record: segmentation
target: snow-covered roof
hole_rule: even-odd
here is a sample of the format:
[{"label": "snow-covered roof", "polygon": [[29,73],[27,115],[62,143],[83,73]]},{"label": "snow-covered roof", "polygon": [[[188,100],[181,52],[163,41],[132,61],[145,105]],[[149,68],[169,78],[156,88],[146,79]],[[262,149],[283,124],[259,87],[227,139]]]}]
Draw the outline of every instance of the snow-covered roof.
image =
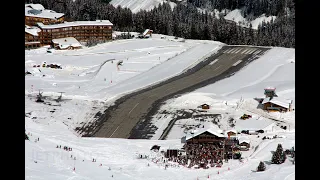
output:
[{"label": "snow-covered roof", "polygon": [[249,138],[244,136],[240,136],[238,139],[240,145],[242,142],[245,142],[249,144],[250,143],[250,139]]},{"label": "snow-covered roof", "polygon": [[262,103],[263,104],[270,102],[274,104],[278,105],[282,107],[289,108],[289,106],[291,102],[290,100],[286,100],[278,97],[268,98],[270,97],[266,98],[265,98]]},{"label": "snow-covered roof", "polygon": [[219,137],[225,137],[224,135],[219,133],[215,130],[211,128],[209,129],[202,130],[195,132],[197,133],[192,134],[188,134],[186,137],[186,140],[188,140],[201,134],[205,132],[207,132],[211,133],[211,134],[216,136]]},{"label": "snow-covered roof", "polygon": [[277,88],[271,87],[266,87],[265,90],[267,89],[270,90],[275,90]]},{"label": "snow-covered roof", "polygon": [[231,130],[225,130],[226,135],[229,131],[230,132],[237,133],[237,130],[233,129],[229,129]]},{"label": "snow-covered roof", "polygon": [[26,26],[25,28],[25,32],[30,34],[34,36],[38,36],[38,32],[39,32],[42,30],[36,27],[34,27]]},{"label": "snow-covered roof", "polygon": [[150,30],[151,29],[147,29],[143,32],[143,36],[145,36]]},{"label": "snow-covered roof", "polygon": [[107,26],[112,26],[113,24],[108,20],[97,20],[95,21],[80,21],[66,22],[58,24],[46,25],[45,25],[42,23],[37,23],[40,28],[43,29],[47,29],[60,28],[67,27],[78,26],[95,25],[100,26],[98,25],[104,26],[109,25]]},{"label": "snow-covered roof", "polygon": [[41,42],[39,41],[34,41],[30,42],[25,42],[25,44],[39,44]]},{"label": "snow-covered roof", "polygon": [[65,37],[67,38],[52,39],[52,41],[54,44],[58,44],[58,45],[61,49],[65,49],[71,46],[74,47],[81,47],[82,45],[73,37]]},{"label": "snow-covered roof", "polygon": [[40,4],[25,4],[25,16],[37,17],[44,18],[53,19],[57,19],[65,15],[63,14],[65,13],[58,13],[52,10],[43,9],[45,8]]},{"label": "snow-covered roof", "polygon": [[260,130],[264,130],[264,129],[274,125],[275,123],[275,122],[271,120],[266,118],[260,117],[259,120],[258,120],[254,118],[250,118],[246,120],[240,120],[236,121],[235,126],[238,131],[245,130],[251,130],[255,131]]},{"label": "snow-covered roof", "polygon": [[44,10],[45,8],[40,4],[25,4],[25,7],[29,7],[33,9],[40,10]]}]

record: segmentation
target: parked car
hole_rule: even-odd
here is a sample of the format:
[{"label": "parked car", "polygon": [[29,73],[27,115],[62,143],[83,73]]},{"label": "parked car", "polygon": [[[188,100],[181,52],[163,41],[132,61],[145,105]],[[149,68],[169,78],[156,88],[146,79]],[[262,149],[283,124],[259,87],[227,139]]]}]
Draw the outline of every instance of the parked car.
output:
[{"label": "parked car", "polygon": [[256,132],[260,133],[264,133],[264,130],[257,130]]},{"label": "parked car", "polygon": [[251,115],[243,114],[240,118],[240,119],[245,120],[253,117]]},{"label": "parked car", "polygon": [[56,50],[53,48],[48,48],[47,51],[47,53],[52,53]]}]

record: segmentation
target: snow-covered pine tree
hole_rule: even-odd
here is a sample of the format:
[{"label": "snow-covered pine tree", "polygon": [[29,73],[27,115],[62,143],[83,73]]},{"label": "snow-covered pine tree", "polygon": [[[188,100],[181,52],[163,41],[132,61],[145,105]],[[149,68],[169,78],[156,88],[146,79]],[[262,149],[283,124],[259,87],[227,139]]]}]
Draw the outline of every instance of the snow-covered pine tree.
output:
[{"label": "snow-covered pine tree", "polygon": [[282,145],[280,144],[278,144],[276,151],[280,153],[284,152],[283,151]]},{"label": "snow-covered pine tree", "polygon": [[286,156],[284,152],[283,151],[282,145],[280,144],[278,144],[277,148],[272,157],[272,163],[276,164],[280,164],[284,162],[286,160]]},{"label": "snow-covered pine tree", "polygon": [[277,151],[273,153],[272,160],[271,160],[273,164],[281,164],[282,162],[281,158],[281,154]]},{"label": "snow-covered pine tree", "polygon": [[265,162],[260,161],[258,168],[257,166],[257,171],[265,171],[266,167],[264,163]]}]

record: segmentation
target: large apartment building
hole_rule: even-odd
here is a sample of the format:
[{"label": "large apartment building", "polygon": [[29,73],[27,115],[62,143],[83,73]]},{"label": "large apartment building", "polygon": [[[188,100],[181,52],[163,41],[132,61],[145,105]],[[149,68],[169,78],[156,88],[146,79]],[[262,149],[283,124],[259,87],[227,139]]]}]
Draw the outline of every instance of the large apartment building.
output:
[{"label": "large apartment building", "polygon": [[97,20],[95,21],[81,21],[67,22],[59,24],[49,25],[45,25],[42,23],[38,23],[38,27],[42,30],[39,33],[39,39],[42,45],[52,44],[51,43],[52,39],[55,39],[68,37],[72,37],[76,38],[79,42],[85,42],[90,39],[95,39],[100,41],[104,41],[111,40],[112,38],[112,28],[113,24],[108,20]]},{"label": "large apartment building", "polygon": [[51,10],[47,10],[40,4],[25,4],[25,22],[26,26],[25,31],[25,48],[33,48],[45,45],[53,45],[52,39],[56,39],[69,37],[73,37],[80,42],[86,42],[91,39],[93,39],[104,42],[112,39],[112,28],[113,24],[108,20],[84,21],[64,22],[64,13],[57,13]]}]

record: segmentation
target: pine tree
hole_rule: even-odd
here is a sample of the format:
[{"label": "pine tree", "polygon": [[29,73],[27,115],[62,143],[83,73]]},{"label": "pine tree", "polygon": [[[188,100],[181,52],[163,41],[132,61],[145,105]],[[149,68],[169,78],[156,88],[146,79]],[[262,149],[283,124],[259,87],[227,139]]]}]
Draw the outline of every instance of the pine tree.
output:
[{"label": "pine tree", "polygon": [[281,153],[280,155],[277,151],[275,152],[274,153],[272,157],[272,161],[271,159],[272,163],[277,164],[281,164],[282,162],[281,157]]},{"label": "pine tree", "polygon": [[272,163],[276,164],[280,164],[284,162],[286,160],[286,156],[284,152],[283,151],[282,145],[280,144],[278,144],[277,148],[272,157]]},{"label": "pine tree", "polygon": [[29,140],[29,138],[27,134],[25,132],[25,140]]},{"label": "pine tree", "polygon": [[258,168],[257,166],[257,171],[265,171],[266,167],[264,163],[265,162],[260,161]]}]

